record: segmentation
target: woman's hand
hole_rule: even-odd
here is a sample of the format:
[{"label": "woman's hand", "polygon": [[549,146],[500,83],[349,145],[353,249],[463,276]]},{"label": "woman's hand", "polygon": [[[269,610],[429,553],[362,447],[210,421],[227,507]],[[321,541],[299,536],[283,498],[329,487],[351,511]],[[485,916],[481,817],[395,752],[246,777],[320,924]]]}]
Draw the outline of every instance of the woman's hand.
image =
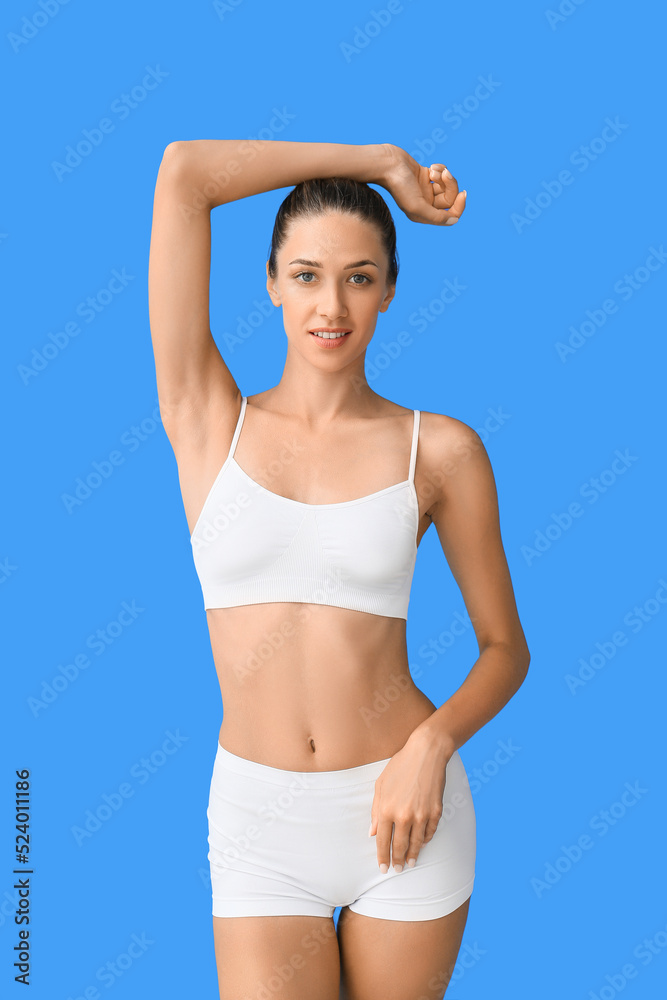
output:
[{"label": "woman's hand", "polygon": [[409,741],[391,758],[375,782],[375,793],[371,808],[371,822],[369,836],[376,836],[378,863],[383,874],[388,870],[390,863],[390,848],[394,826],[391,862],[396,871],[401,871],[406,863],[411,867],[415,864],[421,847],[432,839],[443,811],[443,800],[446,778],[447,756],[441,748],[419,739]]},{"label": "woman's hand", "polygon": [[381,181],[399,206],[411,221],[439,225],[454,225],[465,210],[466,200],[466,191],[459,192],[457,181],[442,163],[435,163],[428,167],[419,165],[405,150],[392,144],[384,144],[389,153],[388,164]]}]

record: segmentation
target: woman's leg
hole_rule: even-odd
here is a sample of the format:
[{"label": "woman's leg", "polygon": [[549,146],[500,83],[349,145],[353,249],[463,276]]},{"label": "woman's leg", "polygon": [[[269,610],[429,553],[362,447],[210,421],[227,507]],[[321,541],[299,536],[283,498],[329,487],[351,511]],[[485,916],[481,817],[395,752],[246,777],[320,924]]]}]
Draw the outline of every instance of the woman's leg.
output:
[{"label": "woman's leg", "polygon": [[213,917],[213,925],[220,1000],[339,1000],[340,967],[339,946],[333,918],[301,915],[277,915],[275,916]]},{"label": "woman's leg", "polygon": [[341,981],[340,1000],[407,1000],[442,1000],[454,969],[468,915],[470,897],[456,909],[443,917],[428,920],[406,921],[370,917],[355,912],[346,907],[341,910],[338,923],[341,967]]}]

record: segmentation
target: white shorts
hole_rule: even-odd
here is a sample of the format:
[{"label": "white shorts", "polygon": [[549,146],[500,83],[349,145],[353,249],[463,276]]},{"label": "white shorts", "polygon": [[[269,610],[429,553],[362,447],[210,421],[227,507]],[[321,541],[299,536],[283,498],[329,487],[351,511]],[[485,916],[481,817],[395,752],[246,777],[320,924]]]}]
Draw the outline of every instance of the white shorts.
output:
[{"label": "white shorts", "polygon": [[457,751],[447,763],[442,815],[433,838],[421,848],[414,867],[380,873],[377,857],[376,837],[368,837],[375,781],[391,758],[340,770],[303,772],[279,769],[235,755],[218,744],[211,781],[207,817],[213,915],[221,917],[294,914],[332,917],[337,907],[348,906],[352,911],[373,917],[398,920],[425,920],[441,917],[459,907],[472,893],[476,851],[476,825],[474,808],[466,771]]}]

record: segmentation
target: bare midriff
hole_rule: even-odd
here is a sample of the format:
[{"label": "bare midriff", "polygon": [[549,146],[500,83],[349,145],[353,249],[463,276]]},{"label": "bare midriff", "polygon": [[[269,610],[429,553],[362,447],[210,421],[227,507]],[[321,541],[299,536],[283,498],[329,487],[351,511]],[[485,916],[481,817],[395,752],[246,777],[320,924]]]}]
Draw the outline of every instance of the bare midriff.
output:
[{"label": "bare midriff", "polygon": [[236,755],[277,768],[299,771],[338,770],[389,758],[403,747],[413,730],[437,708],[413,682],[408,665],[405,620],[324,605],[295,603],[270,603],[207,610],[212,650],[223,703],[223,719],[219,734],[219,745]]}]

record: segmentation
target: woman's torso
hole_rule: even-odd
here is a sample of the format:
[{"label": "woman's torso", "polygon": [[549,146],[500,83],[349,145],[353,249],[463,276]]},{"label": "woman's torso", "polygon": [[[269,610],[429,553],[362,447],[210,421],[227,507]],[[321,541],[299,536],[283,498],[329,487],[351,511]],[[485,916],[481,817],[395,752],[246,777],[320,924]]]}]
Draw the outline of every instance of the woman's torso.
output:
[{"label": "woman's torso", "polygon": [[[413,683],[408,666],[405,619],[317,603],[272,602],[231,607],[213,607],[206,610],[214,662],[220,686],[224,716],[219,735],[220,745],[239,756],[280,768],[303,771],[340,769],[390,757],[403,746],[414,729],[435,710],[435,706]],[[233,457],[240,468],[271,493],[307,504],[334,504],[370,495],[407,479],[414,412],[382,399],[378,417],[355,424],[347,420],[337,435],[305,430],[291,417],[261,409],[271,391],[249,397]],[[205,458],[183,453],[177,456],[183,502],[190,532],[195,528],[214,481],[229,452],[239,412],[235,410],[218,426],[207,447]],[[419,501],[417,546],[431,522],[424,509],[428,502],[419,499],[418,461],[414,487]],[[297,455],[279,462],[277,455]]]}]

